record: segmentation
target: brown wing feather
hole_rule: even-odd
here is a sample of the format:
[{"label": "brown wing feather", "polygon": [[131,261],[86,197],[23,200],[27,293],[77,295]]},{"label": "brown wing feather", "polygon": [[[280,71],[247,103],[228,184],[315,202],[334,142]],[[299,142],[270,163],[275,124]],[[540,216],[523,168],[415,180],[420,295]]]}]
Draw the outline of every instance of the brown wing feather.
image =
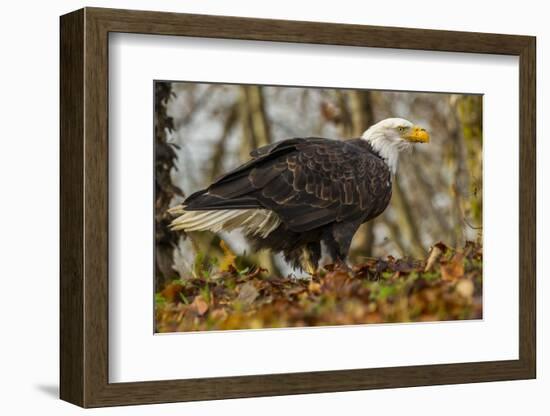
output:
[{"label": "brown wing feather", "polygon": [[335,221],[366,220],[380,214],[388,204],[391,193],[391,175],[385,163],[371,151],[369,145],[361,139],[343,141],[315,138],[296,138],[276,143],[252,152],[253,159],[218,179],[207,189],[191,196],[186,202],[188,209],[223,209],[227,207],[261,207],[275,211],[289,229],[299,232],[311,230]]},{"label": "brown wing feather", "polygon": [[345,142],[330,140],[297,143],[296,150],[278,158],[272,166],[263,165],[253,168],[248,176],[254,185],[262,182],[270,170],[276,171],[269,183],[255,194],[263,206],[276,212],[292,231],[307,231],[335,221],[355,220],[361,217],[365,220],[382,212],[387,205],[391,191],[391,175],[385,163],[361,143],[356,141]]}]

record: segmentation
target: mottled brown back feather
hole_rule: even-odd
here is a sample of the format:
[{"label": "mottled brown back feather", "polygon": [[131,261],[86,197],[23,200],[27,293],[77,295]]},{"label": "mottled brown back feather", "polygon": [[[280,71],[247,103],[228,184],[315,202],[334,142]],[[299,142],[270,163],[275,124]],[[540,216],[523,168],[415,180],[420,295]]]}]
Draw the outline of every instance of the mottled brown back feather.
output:
[{"label": "mottled brown back feather", "polygon": [[288,259],[300,251],[300,247],[310,244],[317,253],[320,238],[333,248],[329,250],[336,255],[343,256],[358,226],[382,213],[387,206],[391,196],[391,173],[385,162],[376,154],[364,139],[342,141],[318,138],[294,138],[275,143],[253,151],[251,160],[219,178],[209,187],[192,195],[184,202],[187,210],[208,210],[246,208],[260,208],[273,210],[283,222],[273,235],[256,242],[256,247],[269,247],[276,251],[282,249]]},{"label": "mottled brown back feather", "polygon": [[365,221],[381,213],[387,205],[391,192],[391,174],[385,162],[373,152],[368,143],[360,139],[341,141],[317,138],[295,138],[273,144],[252,152],[253,159],[218,179],[203,194],[191,196],[185,203],[191,209],[225,209],[229,206],[235,206],[236,200],[242,200],[246,207],[253,205],[272,210],[294,231],[306,231],[336,221],[345,221],[363,216]]}]

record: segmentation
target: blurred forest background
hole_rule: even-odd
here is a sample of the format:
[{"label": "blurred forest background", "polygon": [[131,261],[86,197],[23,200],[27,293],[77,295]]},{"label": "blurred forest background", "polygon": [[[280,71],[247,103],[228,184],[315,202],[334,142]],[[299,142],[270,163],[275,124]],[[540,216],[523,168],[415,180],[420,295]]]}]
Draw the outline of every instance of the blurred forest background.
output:
[{"label": "blurred forest background", "polygon": [[352,243],[350,261],[356,264],[369,257],[387,256],[424,258],[432,244],[442,241],[453,247],[463,247],[466,241],[480,241],[482,229],[482,96],[438,93],[397,92],[387,91],[171,82],[155,82],[156,179],[156,277],[157,289],[171,279],[187,276],[192,269],[198,252],[223,256],[220,239],[224,240],[232,252],[242,255],[251,263],[267,269],[273,274],[285,275],[292,272],[279,257],[267,252],[250,253],[244,239],[236,232],[218,236],[207,233],[195,233],[187,238],[169,231],[167,226],[171,219],[166,213],[166,209],[181,202],[185,196],[210,184],[214,178],[248,160],[251,149],[286,138],[316,136],[341,139],[358,137],[371,125],[387,117],[403,117],[426,128],[432,137],[429,145],[415,146],[411,153],[402,154],[394,183],[391,204],[381,216],[360,228]]},{"label": "blurred forest background", "polygon": [[[448,320],[482,318],[482,96],[474,95],[240,85],[155,82],[155,222],[156,226],[155,325],[157,332],[167,332]],[[359,229],[352,243],[350,254],[351,268],[340,268],[322,259],[318,273],[303,279],[287,266],[280,256],[266,251],[252,253],[238,230],[228,234],[170,232],[168,226],[172,219],[166,211],[192,193],[209,185],[216,177],[248,160],[251,150],[275,141],[293,137],[319,136],[337,139],[358,137],[371,125],[387,117],[403,117],[428,129],[431,143],[414,147],[411,152],[401,155],[390,205],[382,215]]]}]

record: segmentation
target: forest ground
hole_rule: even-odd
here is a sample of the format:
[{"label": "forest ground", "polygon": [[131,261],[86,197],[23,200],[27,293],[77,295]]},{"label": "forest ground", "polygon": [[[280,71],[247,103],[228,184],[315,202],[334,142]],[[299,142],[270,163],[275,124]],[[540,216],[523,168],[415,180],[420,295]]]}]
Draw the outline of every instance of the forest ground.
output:
[{"label": "forest ground", "polygon": [[219,261],[202,255],[197,256],[193,269],[186,278],[174,280],[155,295],[156,332],[165,332],[274,328],[315,326],[482,319],[482,246],[469,242],[460,251],[440,243],[434,245],[425,259],[366,258],[363,263],[350,267],[339,265],[326,265],[309,279],[271,276],[266,270],[254,267],[239,267],[239,259],[224,247],[225,257]]}]

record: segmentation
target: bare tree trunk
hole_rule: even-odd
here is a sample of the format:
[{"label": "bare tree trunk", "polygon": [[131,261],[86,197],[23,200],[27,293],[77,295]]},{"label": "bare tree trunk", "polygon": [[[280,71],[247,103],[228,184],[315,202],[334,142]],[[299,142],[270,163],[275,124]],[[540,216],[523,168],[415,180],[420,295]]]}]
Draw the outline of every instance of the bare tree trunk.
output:
[{"label": "bare tree trunk", "polygon": [[248,105],[249,114],[251,129],[255,140],[254,141],[255,147],[259,147],[271,143],[271,135],[266,117],[266,113],[263,95],[261,87],[257,86],[249,86],[244,88]]},{"label": "bare tree trunk", "polygon": [[177,156],[172,143],[168,143],[168,134],[174,130],[172,117],[167,116],[166,109],[167,103],[172,95],[171,83],[163,82],[155,82],[155,190],[155,283],[157,292],[164,284],[175,277],[177,273],[173,269],[173,259],[174,249],[178,241],[179,236],[168,229],[171,218],[166,212],[173,197],[177,195],[183,196],[182,190],[172,183],[171,172],[175,167]]},{"label": "bare tree trunk", "polygon": [[[369,91],[353,90],[348,92],[350,108],[351,124],[351,135],[354,137],[360,137],[374,122],[371,93]],[[374,237],[374,230],[375,220],[370,221],[361,225],[356,233],[352,242],[350,254],[350,259],[355,262],[360,261],[360,258],[371,256],[373,251]]]},{"label": "bare tree trunk", "polygon": [[[240,149],[241,161],[243,162],[249,159],[249,153],[254,149],[271,143],[271,134],[267,120],[262,88],[258,86],[241,86],[240,111],[240,117],[242,132],[241,151]],[[252,261],[265,267],[274,275],[281,274],[274,261],[272,252],[264,251],[249,255]]]},{"label": "bare tree trunk", "polygon": [[229,110],[226,116],[223,128],[222,134],[214,150],[211,163],[210,170],[210,181],[212,182],[221,173],[222,167],[222,163],[225,152],[225,144],[227,139],[238,120],[239,112],[239,108],[238,104],[234,104]]},{"label": "bare tree trunk", "polygon": [[481,96],[473,95],[461,95],[456,102],[457,112],[465,145],[466,155],[466,161],[469,176],[468,207],[467,213],[474,222],[476,227],[481,226],[482,218],[482,117],[482,100]]},{"label": "bare tree trunk", "polygon": [[425,254],[426,254],[420,239],[419,231],[412,215],[412,209],[407,199],[397,178],[395,178],[393,182],[393,194],[392,199],[393,207],[397,212],[397,222],[402,233],[404,233],[409,244],[409,248],[412,254],[419,258],[424,258]]},{"label": "bare tree trunk", "polygon": [[254,134],[251,123],[250,115],[250,111],[247,90],[247,86],[240,87],[241,93],[239,101],[239,118],[241,131],[240,156],[239,157],[240,161],[243,162],[249,159],[251,150],[257,147],[255,141]]},{"label": "bare tree trunk", "polygon": [[353,135],[353,125],[351,111],[348,104],[349,95],[345,93],[341,90],[335,90],[337,103],[340,111],[339,115],[338,124],[340,132],[341,137],[348,138]]},{"label": "bare tree trunk", "polygon": [[[465,165],[465,144],[461,136],[461,123],[458,116],[456,117],[449,117],[447,121],[447,129],[451,138],[452,146],[449,147],[449,153],[447,157],[449,162],[449,169],[454,172],[449,188],[449,194],[453,203],[451,207],[452,217],[455,221],[453,225],[454,231],[452,244],[456,247],[463,246],[465,241],[464,228],[465,197],[467,194],[469,174]],[[457,109],[462,96],[453,96],[449,99],[451,107]]]}]

